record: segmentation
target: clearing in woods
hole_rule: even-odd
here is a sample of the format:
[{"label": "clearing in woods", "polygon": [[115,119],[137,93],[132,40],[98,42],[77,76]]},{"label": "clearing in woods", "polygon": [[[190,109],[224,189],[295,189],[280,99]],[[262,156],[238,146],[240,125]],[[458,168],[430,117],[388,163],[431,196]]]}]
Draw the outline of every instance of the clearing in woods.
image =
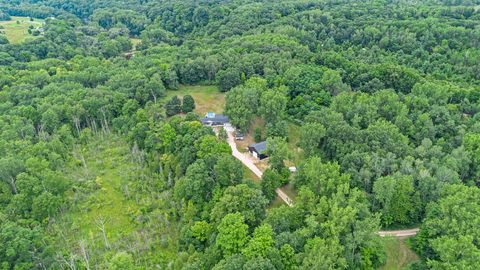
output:
[{"label": "clearing in woods", "polygon": [[407,238],[387,237],[382,238],[387,256],[386,264],[379,269],[382,270],[399,270],[407,266],[412,263],[419,261],[419,257],[409,248],[405,242]]},{"label": "clearing in woods", "polygon": [[29,26],[33,26],[35,28],[42,26],[44,21],[39,19],[35,19],[31,22],[29,17],[24,17],[12,16],[10,21],[0,21],[0,25],[3,26],[3,29],[0,29],[0,31],[5,33],[5,37],[6,36],[10,43],[14,44],[22,42],[30,38],[35,38],[37,37],[28,33]]},{"label": "clearing in woods", "polygon": [[171,90],[167,91],[167,100],[171,97],[175,95],[182,99],[184,95],[190,95],[194,98],[196,106],[194,111],[201,116],[203,116],[208,112],[223,113],[225,104],[225,93],[220,92],[217,86],[213,86],[209,85],[208,86],[200,85],[180,85],[178,90]]},{"label": "clearing in woods", "polygon": [[[76,188],[69,198],[70,209],[60,216],[51,227],[58,240],[59,246],[64,247],[77,256],[81,256],[79,250],[82,242],[91,256],[92,261],[96,261],[113,247],[123,250],[130,250],[134,251],[147,248],[161,252],[172,252],[159,246],[160,241],[175,243],[176,231],[175,226],[168,228],[169,237],[165,237],[164,233],[166,232],[162,222],[151,223],[147,228],[141,225],[140,218],[147,219],[153,218],[145,213],[146,209],[152,204],[158,203],[145,192],[139,191],[137,187],[139,182],[152,187],[159,181],[146,174],[145,169],[135,162],[128,144],[125,140],[113,135],[93,137],[87,145],[78,146],[74,153],[75,158],[66,169],[66,176],[75,183]],[[85,161],[85,167],[82,161],[82,155]],[[150,230],[155,233],[145,233]]]}]

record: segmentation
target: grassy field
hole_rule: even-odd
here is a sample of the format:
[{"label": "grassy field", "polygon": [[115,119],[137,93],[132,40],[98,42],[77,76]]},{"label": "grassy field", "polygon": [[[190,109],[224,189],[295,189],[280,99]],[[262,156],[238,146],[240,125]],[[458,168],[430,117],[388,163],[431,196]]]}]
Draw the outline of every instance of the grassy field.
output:
[{"label": "grassy field", "polygon": [[300,126],[297,125],[291,122],[288,122],[288,143],[291,153],[291,160],[286,164],[289,166],[298,166],[304,158],[303,150],[297,146],[300,140]]},{"label": "grassy field", "polygon": [[419,257],[406,245],[405,240],[407,239],[402,238],[387,237],[383,238],[384,243],[384,247],[387,254],[387,259],[386,264],[379,270],[398,270],[402,269],[410,264],[419,260]]},{"label": "grassy field", "polygon": [[5,29],[0,29],[0,31],[4,32],[9,42],[13,44],[22,42],[30,38],[36,38],[36,37],[28,33],[28,29],[31,25],[35,28],[43,24],[43,20],[35,19],[31,22],[29,17],[20,17],[12,16],[10,21],[0,21],[0,25]]},{"label": "grassy field", "polygon": [[[175,246],[176,230],[174,225],[166,231],[164,222],[139,223],[139,218],[146,219],[145,208],[153,202],[147,193],[135,191],[131,184],[137,181],[144,181],[150,184],[156,181],[147,176],[140,180],[145,171],[133,162],[129,146],[123,139],[111,135],[104,138],[99,137],[92,139],[88,145],[74,151],[75,160],[66,168],[66,176],[74,182],[76,188],[69,198],[70,208],[51,225],[52,234],[57,236],[58,246],[66,249],[77,257],[81,256],[80,248],[83,243],[86,247],[93,264],[113,255],[117,251],[143,252],[138,259],[142,261],[159,261],[165,256],[173,256],[174,251],[169,248]],[[86,166],[82,166],[82,155],[84,158]],[[163,212],[158,212],[158,216],[163,216]]]},{"label": "grassy field", "polygon": [[209,86],[197,85],[193,86],[187,85],[181,85],[178,90],[172,90],[167,92],[167,99],[172,96],[177,95],[180,99],[185,95],[189,94],[194,98],[196,105],[195,112],[202,116],[208,112],[223,113],[225,104],[225,93],[220,92],[217,86]]},{"label": "grassy field", "polygon": [[78,159],[82,154],[85,160],[86,168],[73,164],[67,169],[69,178],[82,188],[71,195],[72,206],[70,210],[60,218],[54,229],[64,236],[64,240],[71,245],[82,241],[86,241],[96,248],[104,248],[105,242],[98,224],[104,220],[108,243],[112,244],[134,231],[136,226],[133,218],[139,211],[140,206],[132,200],[127,198],[122,190],[126,185],[129,179],[129,172],[134,171],[133,164],[128,160],[129,154],[129,149],[127,144],[120,140],[114,140],[93,143],[81,150],[75,151]]}]

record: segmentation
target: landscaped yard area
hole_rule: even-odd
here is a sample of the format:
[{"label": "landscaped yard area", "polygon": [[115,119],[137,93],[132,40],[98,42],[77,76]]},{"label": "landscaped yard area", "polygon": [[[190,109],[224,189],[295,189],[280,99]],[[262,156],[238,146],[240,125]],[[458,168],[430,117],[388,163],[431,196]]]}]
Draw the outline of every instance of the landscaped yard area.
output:
[{"label": "landscaped yard area", "polygon": [[194,98],[196,105],[195,112],[202,116],[208,112],[223,113],[225,104],[225,93],[220,92],[217,86],[209,86],[197,85],[193,86],[189,85],[181,85],[178,90],[171,90],[167,92],[167,99],[175,95],[181,98],[185,95],[189,94]]},{"label": "landscaped yard area", "polygon": [[14,44],[22,42],[30,38],[36,38],[36,37],[28,33],[29,26],[36,28],[43,25],[43,20],[35,19],[31,22],[29,17],[22,17],[12,16],[10,21],[0,21],[0,25],[3,26],[3,29],[0,29],[1,32],[5,33],[6,36],[10,43]]}]

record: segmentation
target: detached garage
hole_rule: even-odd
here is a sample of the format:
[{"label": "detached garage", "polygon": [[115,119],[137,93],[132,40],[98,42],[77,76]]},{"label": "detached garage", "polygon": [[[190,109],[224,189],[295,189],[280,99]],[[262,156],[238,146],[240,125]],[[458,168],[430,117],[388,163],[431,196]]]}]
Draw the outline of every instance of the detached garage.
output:
[{"label": "detached garage", "polygon": [[262,142],[250,145],[248,148],[249,152],[256,158],[260,160],[261,160],[268,157],[265,153],[266,149],[266,141],[264,141]]}]

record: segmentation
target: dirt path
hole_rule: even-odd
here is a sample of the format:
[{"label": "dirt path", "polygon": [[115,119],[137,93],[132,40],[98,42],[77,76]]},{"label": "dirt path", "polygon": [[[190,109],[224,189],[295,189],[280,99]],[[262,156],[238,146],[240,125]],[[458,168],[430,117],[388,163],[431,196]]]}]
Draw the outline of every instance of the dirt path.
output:
[{"label": "dirt path", "polygon": [[419,228],[415,228],[411,229],[401,230],[383,231],[379,231],[378,234],[382,237],[388,236],[403,237],[413,236],[417,234],[419,230]]},{"label": "dirt path", "polygon": [[[232,150],[232,155],[239,160],[256,175],[260,178],[262,178],[263,173],[254,163],[254,162],[251,157],[247,154],[242,153],[238,151],[235,141],[234,137],[231,130],[225,129],[228,135],[228,143],[230,146]],[[283,192],[279,187],[275,191],[280,198],[289,206],[292,207],[293,205],[293,200],[290,199],[287,194]]]}]

